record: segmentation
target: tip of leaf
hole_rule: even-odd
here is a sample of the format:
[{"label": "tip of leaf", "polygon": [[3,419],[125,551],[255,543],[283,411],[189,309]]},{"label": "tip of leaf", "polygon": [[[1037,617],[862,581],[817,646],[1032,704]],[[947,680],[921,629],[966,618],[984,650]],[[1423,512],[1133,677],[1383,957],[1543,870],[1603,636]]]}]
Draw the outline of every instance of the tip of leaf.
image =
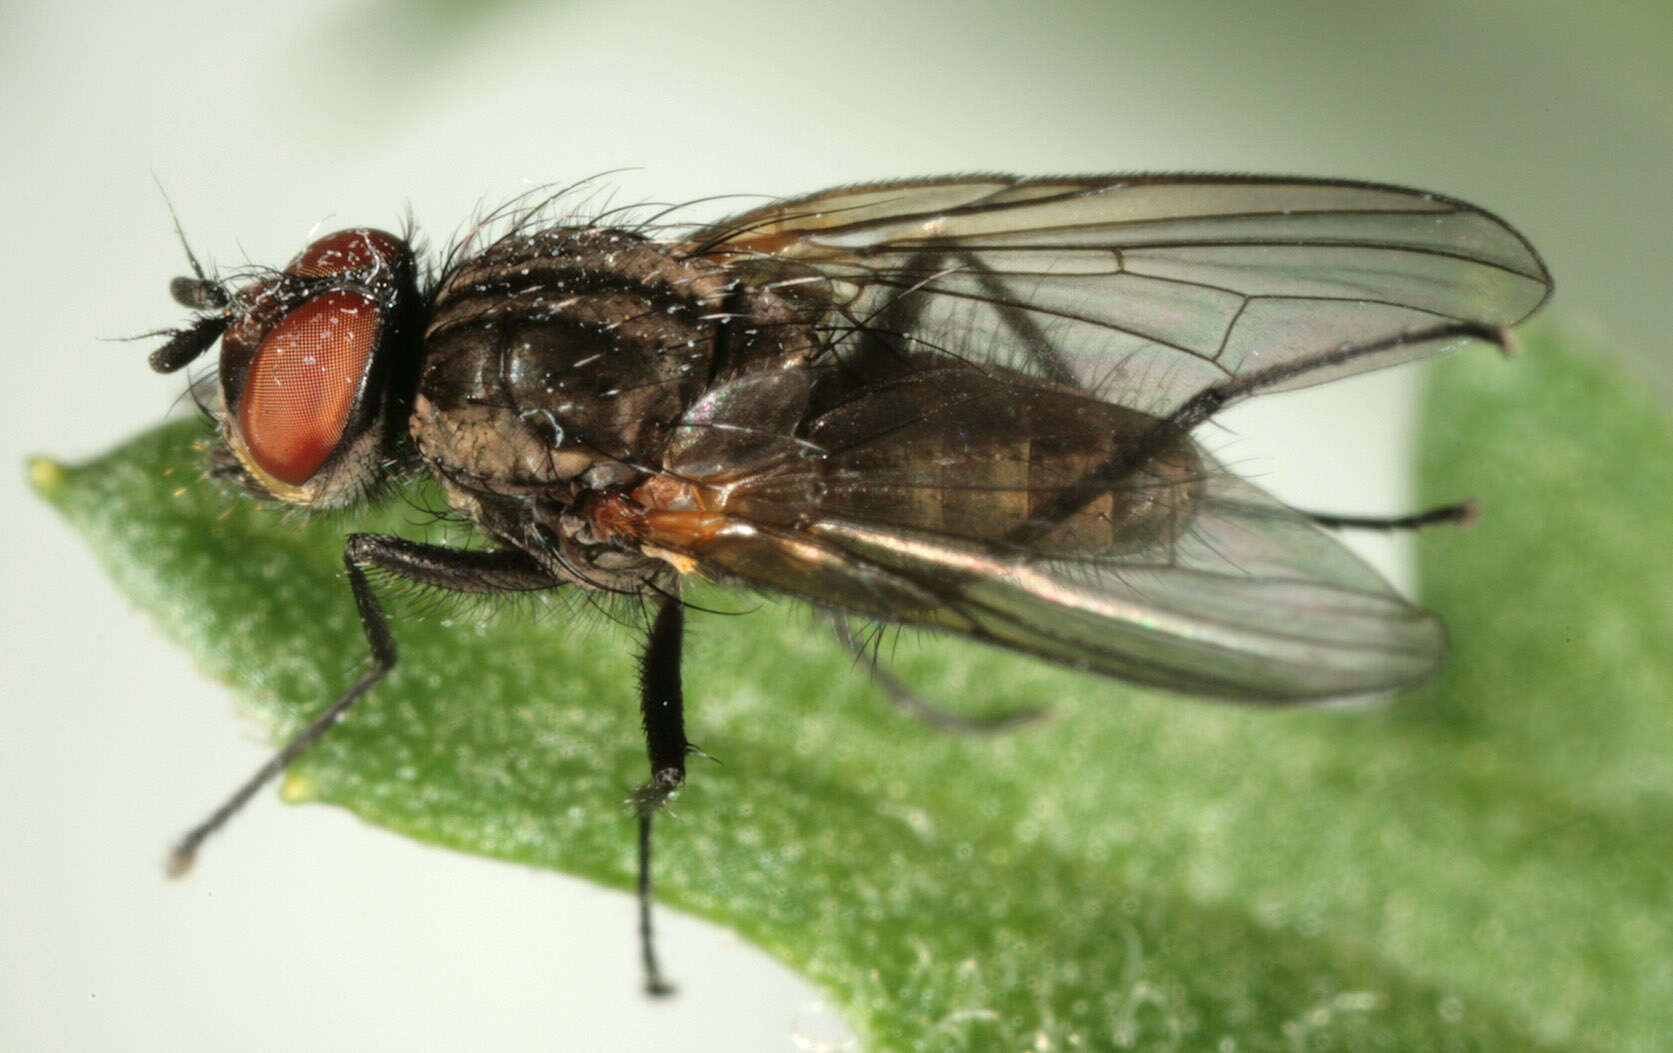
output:
[{"label": "tip of leaf", "polygon": [[312,780],[293,770],[287,772],[280,782],[278,793],[281,800],[289,804],[304,803],[315,799],[315,788]]},{"label": "tip of leaf", "polygon": [[30,485],[39,493],[49,499],[55,499],[63,489],[69,473],[64,465],[48,457],[34,456],[27,461],[26,472]]}]

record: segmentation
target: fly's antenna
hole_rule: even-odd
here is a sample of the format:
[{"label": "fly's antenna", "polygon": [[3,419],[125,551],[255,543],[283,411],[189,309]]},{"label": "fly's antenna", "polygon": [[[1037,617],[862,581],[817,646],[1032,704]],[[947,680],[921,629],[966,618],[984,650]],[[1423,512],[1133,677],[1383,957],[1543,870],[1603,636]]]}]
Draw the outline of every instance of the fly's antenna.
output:
[{"label": "fly's antenna", "polygon": [[231,297],[221,283],[208,275],[189,245],[172,202],[154,171],[153,178],[168,210],[173,228],[193,272],[193,277],[180,276],[172,279],[169,286],[171,296],[179,305],[201,313],[189,327],[146,335],[166,335],[170,339],[148,357],[151,368],[158,373],[172,373],[184,367],[201,355],[218,339],[231,320]]}]

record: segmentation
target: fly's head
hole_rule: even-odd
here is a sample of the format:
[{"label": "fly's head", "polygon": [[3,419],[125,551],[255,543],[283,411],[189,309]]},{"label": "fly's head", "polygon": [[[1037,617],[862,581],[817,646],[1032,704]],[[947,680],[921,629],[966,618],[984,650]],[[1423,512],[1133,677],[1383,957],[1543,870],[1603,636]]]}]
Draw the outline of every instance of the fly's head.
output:
[{"label": "fly's head", "polygon": [[371,489],[391,462],[411,397],[421,306],[412,251],[403,239],[377,229],[354,228],[319,237],[279,271],[265,274],[233,290],[204,274],[193,260],[194,277],[175,278],[170,291],[177,302],[201,313],[188,328],[173,331],[170,340],[150,356],[150,365],[160,373],[179,370],[219,340],[218,399],[213,409],[221,439],[247,486],[255,493],[296,505],[316,507],[347,503]]}]

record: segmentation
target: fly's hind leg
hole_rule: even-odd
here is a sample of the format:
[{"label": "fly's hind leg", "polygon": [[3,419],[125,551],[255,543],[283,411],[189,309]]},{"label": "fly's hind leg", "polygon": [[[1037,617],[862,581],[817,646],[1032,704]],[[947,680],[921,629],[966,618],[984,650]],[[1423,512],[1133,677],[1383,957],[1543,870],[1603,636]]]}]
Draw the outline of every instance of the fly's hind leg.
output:
[{"label": "fly's hind leg", "polygon": [[927,724],[946,731],[969,734],[987,734],[1008,731],[1043,719],[1051,713],[1049,707],[1022,707],[990,717],[973,717],[949,711],[913,691],[885,668],[870,647],[856,637],[846,620],[835,614],[826,614],[826,620],[834,636],[857,659],[868,667],[873,680],[894,705]]},{"label": "fly's hind leg", "polygon": [[[1201,390],[1143,434],[1057,494],[1006,535],[1009,542],[1025,545],[1039,540],[1115,486],[1119,486],[1184,435],[1188,434],[1229,404],[1247,396],[1282,387],[1310,373],[1326,373],[1350,363],[1413,345],[1453,339],[1477,339],[1510,352],[1512,337],[1506,328],[1463,320],[1405,332],[1359,344],[1353,344],[1234,376]],[[1345,521],[1353,517],[1322,517]]]},{"label": "fly's hind leg", "polygon": [[1354,529],[1384,531],[1414,530],[1436,525],[1470,526],[1479,516],[1479,503],[1473,498],[1402,516],[1366,516],[1344,515],[1303,510],[1296,510],[1317,525],[1330,529]]},{"label": "fly's hind leg", "polygon": [[181,876],[191,868],[202,842],[219,829],[262,788],[315,743],[361,698],[394,667],[398,655],[381,606],[364,571],[372,566],[417,583],[463,592],[484,593],[545,589],[561,584],[527,555],[513,551],[462,551],[383,535],[354,534],[346,540],[343,561],[372,660],[371,667],[272,756],[204,820],[189,830],[177,843],[167,860],[170,876]]}]

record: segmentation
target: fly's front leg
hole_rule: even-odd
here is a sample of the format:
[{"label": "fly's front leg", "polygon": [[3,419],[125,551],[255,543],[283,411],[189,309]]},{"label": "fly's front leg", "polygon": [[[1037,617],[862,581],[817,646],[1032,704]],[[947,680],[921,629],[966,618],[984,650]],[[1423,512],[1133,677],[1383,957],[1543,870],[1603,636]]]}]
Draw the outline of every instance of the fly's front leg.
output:
[{"label": "fly's front leg", "polygon": [[245,805],[256,792],[314,744],[360,699],[394,667],[398,655],[385,616],[365,573],[365,567],[376,567],[418,583],[464,592],[489,593],[549,588],[561,583],[520,551],[473,552],[417,543],[395,537],[355,533],[347,538],[343,560],[373,665],[247,779],[218,808],[181,838],[170,854],[167,868],[171,876],[181,876],[191,868],[200,845]]},{"label": "fly's front leg", "polygon": [[666,596],[653,623],[641,661],[641,698],[643,725],[651,771],[650,781],[638,789],[633,798],[639,820],[639,861],[638,884],[641,947],[647,993],[657,997],[672,994],[675,989],[663,978],[655,954],[651,912],[653,892],[651,869],[652,827],[653,817],[685,781],[685,756],[693,750],[684,733],[681,669],[684,617],[684,606],[676,596]]}]

